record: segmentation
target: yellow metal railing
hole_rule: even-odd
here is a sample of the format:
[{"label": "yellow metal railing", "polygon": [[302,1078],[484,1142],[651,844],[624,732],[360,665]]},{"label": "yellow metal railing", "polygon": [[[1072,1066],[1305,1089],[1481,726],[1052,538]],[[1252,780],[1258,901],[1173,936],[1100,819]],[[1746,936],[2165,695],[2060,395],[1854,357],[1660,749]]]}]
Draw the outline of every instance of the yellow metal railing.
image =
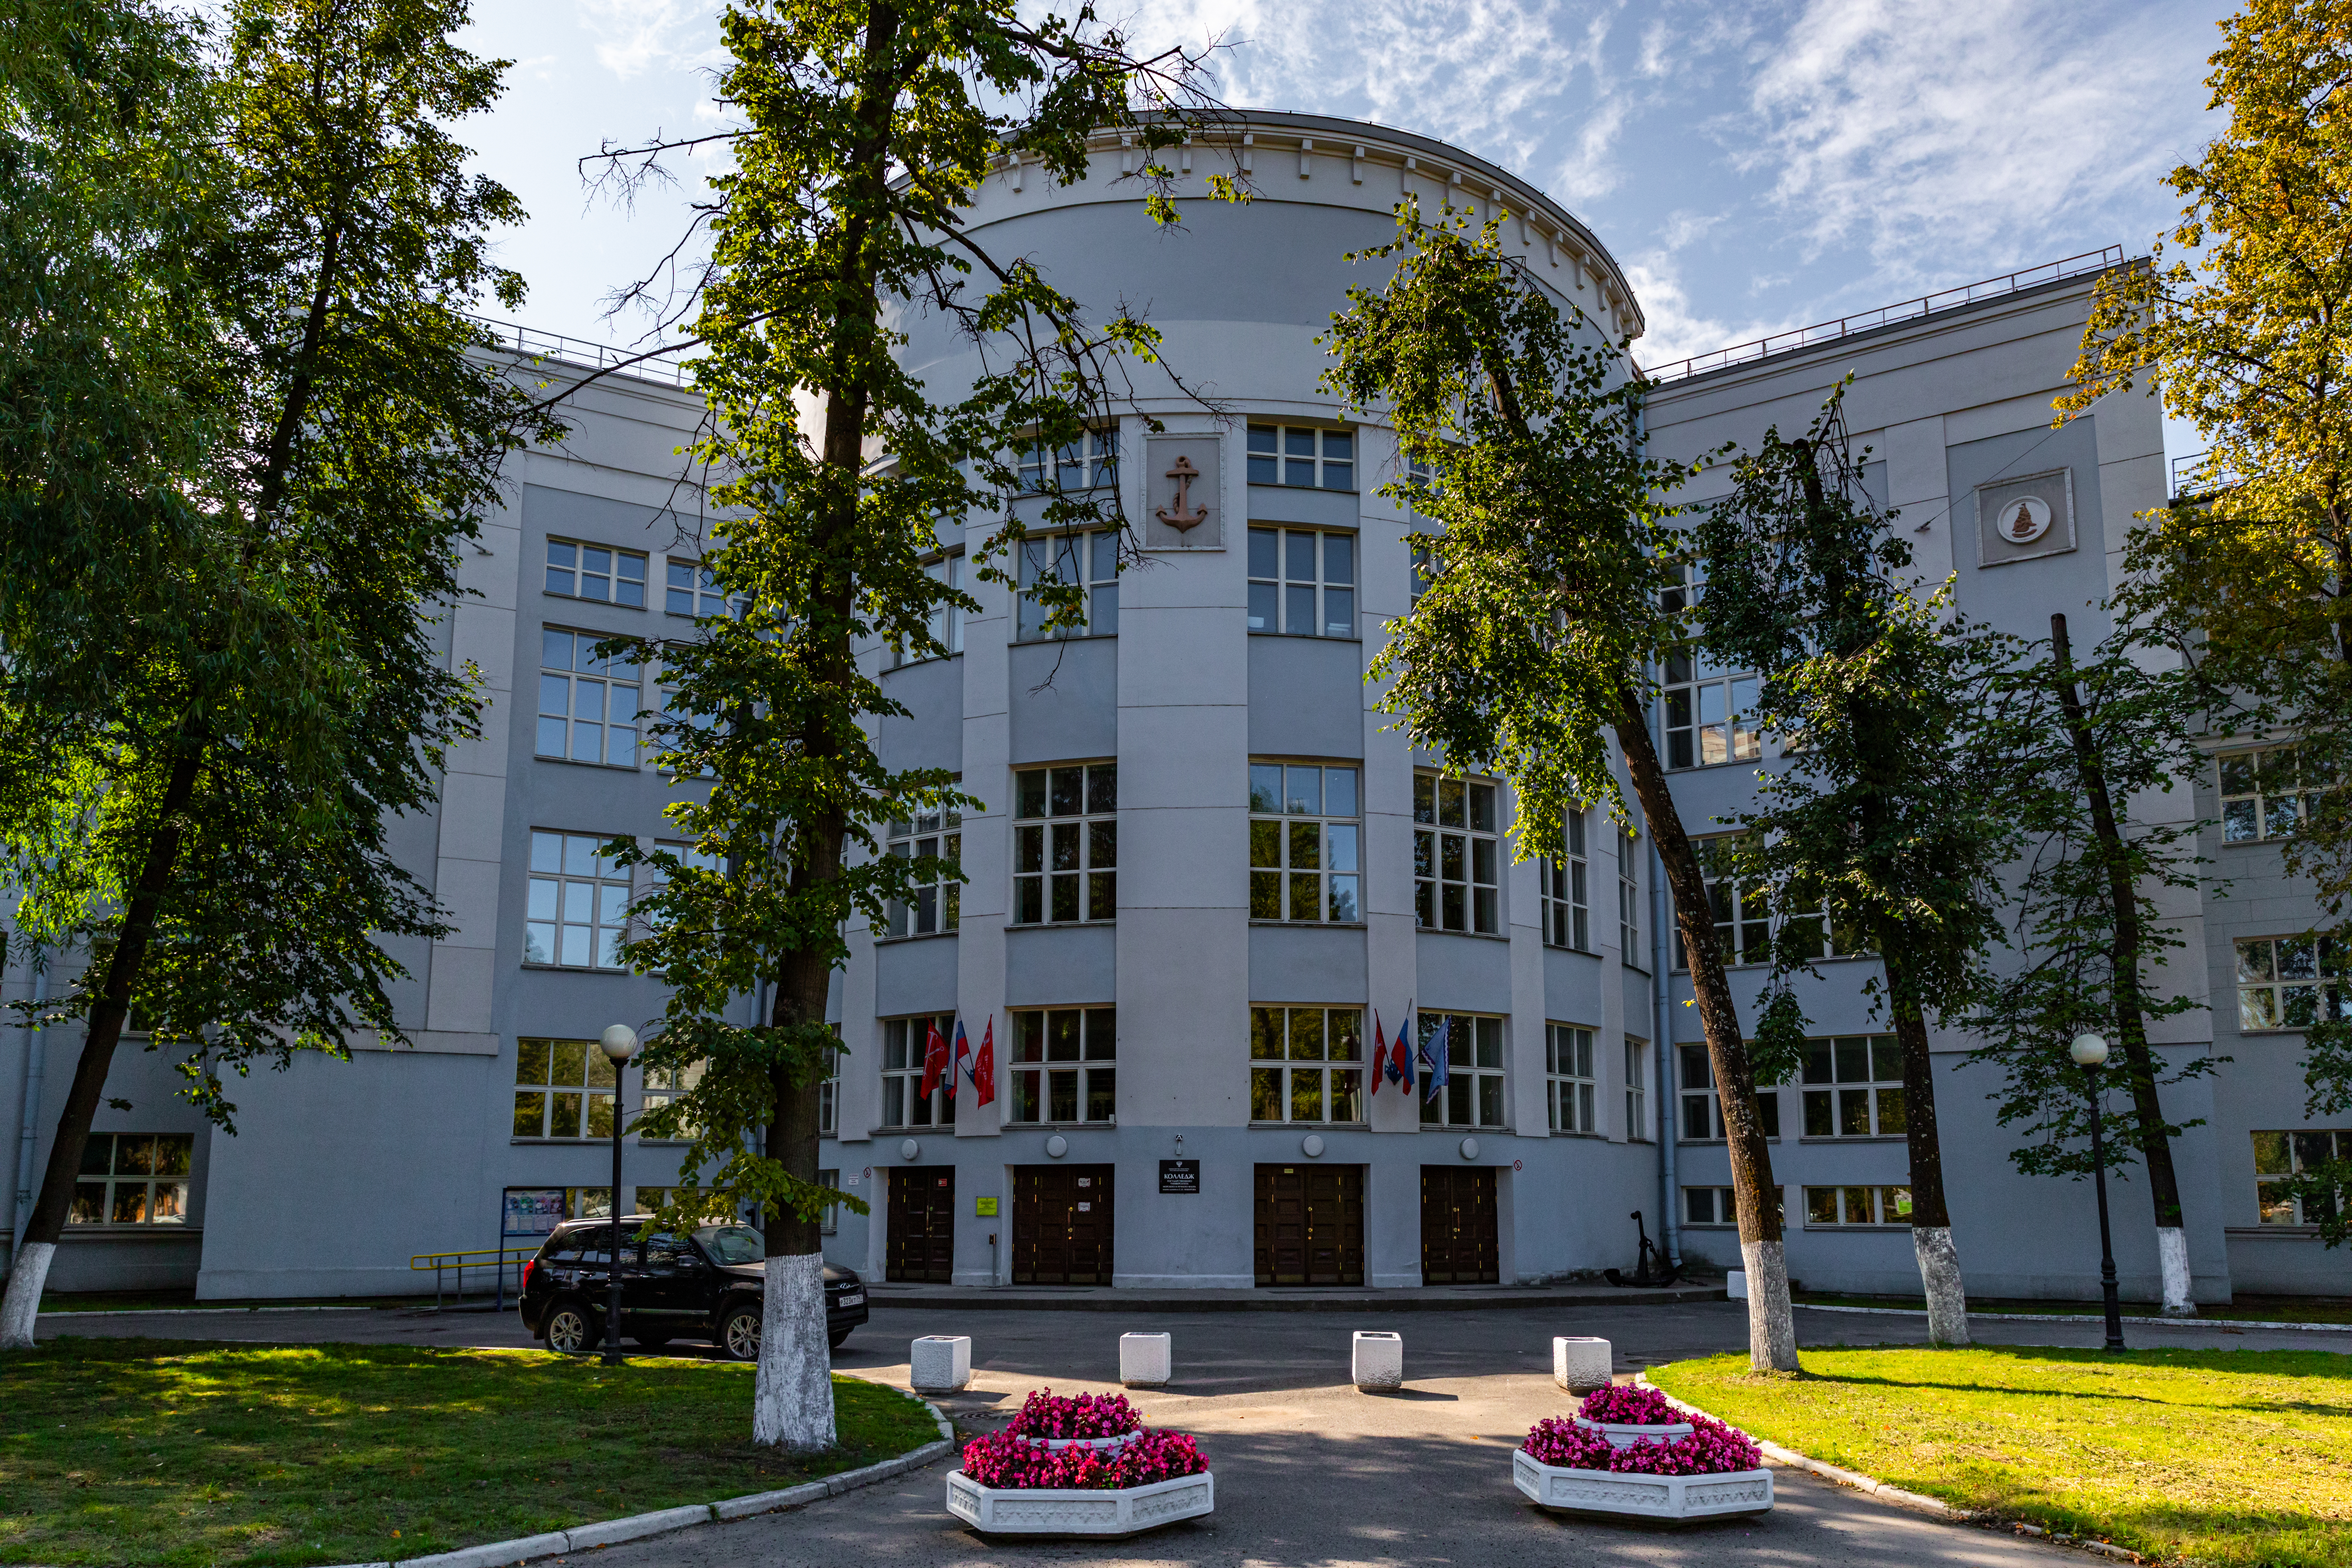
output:
[{"label": "yellow metal railing", "polygon": [[518,1270],[517,1288],[520,1291],[520,1266],[534,1253],[532,1247],[501,1247],[490,1249],[469,1249],[413,1255],[408,1264],[412,1271],[432,1270],[436,1276],[436,1310],[442,1310],[446,1277],[454,1270],[456,1297],[463,1300],[467,1268],[493,1270],[496,1302],[494,1310],[503,1310],[509,1264]]}]

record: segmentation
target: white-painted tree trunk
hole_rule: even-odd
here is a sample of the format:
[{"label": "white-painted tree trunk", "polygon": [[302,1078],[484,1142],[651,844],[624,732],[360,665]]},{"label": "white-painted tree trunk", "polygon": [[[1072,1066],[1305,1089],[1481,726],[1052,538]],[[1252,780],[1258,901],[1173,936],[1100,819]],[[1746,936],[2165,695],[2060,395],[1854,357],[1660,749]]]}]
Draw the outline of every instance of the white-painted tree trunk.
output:
[{"label": "white-painted tree trunk", "polygon": [[2157,1234],[2162,1278],[2163,1315],[2170,1317],[2193,1317],[2199,1315],[2191,1292],[2191,1275],[2184,1230],[2179,1226],[2158,1227]]},{"label": "white-painted tree trunk", "polygon": [[1741,1250],[1747,1279],[1752,1371],[1794,1372],[1800,1369],[1783,1244],[1779,1241],[1743,1241]]},{"label": "white-painted tree trunk", "polygon": [[0,1300],[0,1350],[28,1350],[35,1347],[35,1330],[38,1306],[56,1248],[54,1243],[27,1243],[17,1248],[5,1294]]},{"label": "white-painted tree trunk", "polygon": [[766,1258],[761,1336],[755,1386],[754,1441],[801,1452],[834,1447],[837,1440],[824,1293],[822,1254]]},{"label": "white-painted tree trunk", "polygon": [[1965,1289],[1949,1227],[1913,1226],[1915,1249],[1925,1289],[1930,1343],[1958,1346],[1970,1344]]}]

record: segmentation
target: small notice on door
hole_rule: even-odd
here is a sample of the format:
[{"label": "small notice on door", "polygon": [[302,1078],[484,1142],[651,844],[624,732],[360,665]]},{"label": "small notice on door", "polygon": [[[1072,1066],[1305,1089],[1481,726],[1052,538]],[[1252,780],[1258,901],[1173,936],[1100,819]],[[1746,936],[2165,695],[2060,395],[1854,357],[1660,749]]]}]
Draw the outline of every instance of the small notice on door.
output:
[{"label": "small notice on door", "polygon": [[1090,1202],[1080,1202],[1076,1206],[1078,1212],[1083,1213],[1090,1212],[1092,1206]]},{"label": "small notice on door", "polygon": [[1199,1195],[1199,1162],[1191,1158],[1159,1161],[1160,1192],[1164,1194]]}]

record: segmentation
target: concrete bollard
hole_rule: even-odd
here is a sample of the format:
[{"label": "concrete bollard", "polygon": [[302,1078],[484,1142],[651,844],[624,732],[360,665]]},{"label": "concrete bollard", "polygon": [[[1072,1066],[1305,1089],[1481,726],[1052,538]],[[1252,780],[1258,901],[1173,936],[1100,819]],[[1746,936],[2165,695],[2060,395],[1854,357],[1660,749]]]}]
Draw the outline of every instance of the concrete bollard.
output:
[{"label": "concrete bollard", "polygon": [[1390,1390],[1401,1387],[1404,1377],[1402,1335],[1392,1331],[1361,1331],[1353,1333],[1351,1374],[1353,1383],[1360,1390]]},{"label": "concrete bollard", "polygon": [[969,1336],[930,1336],[913,1339],[910,1349],[910,1384],[919,1394],[960,1394],[969,1384],[971,1373],[971,1342]]},{"label": "concrete bollard", "polygon": [[1748,1299],[1747,1279],[1744,1270],[1731,1270],[1726,1274],[1727,1299],[1737,1300]]},{"label": "concrete bollard", "polygon": [[1557,1336],[1552,1339],[1554,1379],[1560,1388],[1580,1394],[1608,1385],[1612,1380],[1613,1356],[1612,1342],[1601,1337]]},{"label": "concrete bollard", "polygon": [[1135,1388],[1157,1388],[1165,1386],[1172,1377],[1172,1336],[1166,1332],[1123,1332],[1119,1343],[1120,1381],[1124,1386]]}]

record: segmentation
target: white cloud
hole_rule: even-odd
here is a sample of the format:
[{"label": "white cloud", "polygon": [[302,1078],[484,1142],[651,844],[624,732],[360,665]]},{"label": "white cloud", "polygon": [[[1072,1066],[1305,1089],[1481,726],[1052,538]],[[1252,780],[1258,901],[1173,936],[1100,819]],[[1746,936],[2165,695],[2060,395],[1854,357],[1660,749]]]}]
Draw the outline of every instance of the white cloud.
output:
[{"label": "white cloud", "polygon": [[651,72],[668,72],[720,65],[726,58],[719,44],[716,18],[710,6],[684,0],[579,0],[578,12],[582,24],[593,39],[597,61],[623,81]]}]

